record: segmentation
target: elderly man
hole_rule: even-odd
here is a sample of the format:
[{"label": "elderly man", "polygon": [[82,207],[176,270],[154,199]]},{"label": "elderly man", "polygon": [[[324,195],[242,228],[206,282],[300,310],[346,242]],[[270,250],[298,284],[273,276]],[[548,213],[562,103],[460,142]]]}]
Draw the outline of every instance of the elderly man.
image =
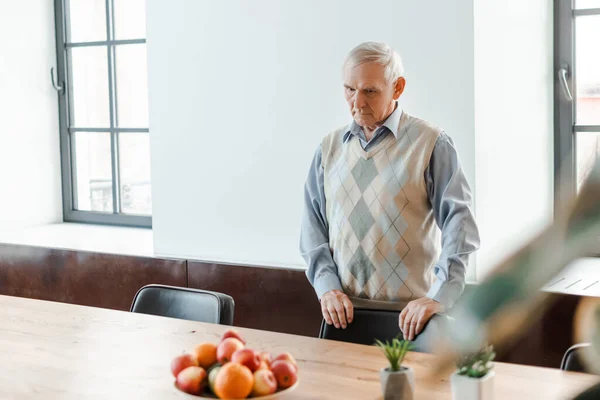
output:
[{"label": "elderly man", "polygon": [[441,129],[402,110],[397,102],[406,85],[400,56],[387,44],[368,42],[355,47],[348,55],[343,68],[344,93],[353,118],[352,123],[328,134],[317,148],[305,186],[305,206],[301,230],[300,251],[308,266],[307,276],[320,300],[323,317],[328,324],[343,328],[352,322],[354,307],[400,310],[399,325],[404,337],[412,341],[423,332],[424,337],[434,323],[426,324],[436,314],[442,314],[450,308],[464,290],[466,269],[469,255],[479,247],[478,231],[471,209],[471,192],[452,141]]}]

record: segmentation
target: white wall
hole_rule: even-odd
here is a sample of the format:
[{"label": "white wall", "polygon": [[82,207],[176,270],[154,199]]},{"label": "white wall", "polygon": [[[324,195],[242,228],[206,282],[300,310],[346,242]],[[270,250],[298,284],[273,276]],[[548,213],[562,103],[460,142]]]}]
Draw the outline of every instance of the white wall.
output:
[{"label": "white wall", "polygon": [[21,0],[2,3],[0,15],[0,130],[0,229],[8,229],[61,221],[62,217],[57,95],[50,83],[49,69],[56,64],[53,1]]},{"label": "white wall", "polygon": [[407,111],[444,127],[457,144],[467,176],[475,187],[474,120],[473,1],[380,0],[367,2],[355,0],[303,1],[260,0],[246,1],[148,0],[147,9],[154,246],[157,255],[246,264],[304,266],[297,249],[304,183],[313,153],[321,139],[328,132],[351,121],[343,99],[340,71],[344,56],[355,44],[370,40],[389,42],[404,58],[408,86],[400,102]]},{"label": "white wall", "polygon": [[477,216],[483,246],[477,254],[477,277],[482,278],[496,262],[540,230],[552,218],[553,114],[553,79],[552,75],[553,51],[553,21],[551,0],[476,0],[474,4],[475,26],[474,52],[475,56],[475,160]]}]

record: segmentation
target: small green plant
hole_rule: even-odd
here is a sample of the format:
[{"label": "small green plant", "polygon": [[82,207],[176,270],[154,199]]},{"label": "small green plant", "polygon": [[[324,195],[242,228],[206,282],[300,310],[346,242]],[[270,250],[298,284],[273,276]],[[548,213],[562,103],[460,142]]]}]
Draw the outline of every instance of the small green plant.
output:
[{"label": "small green plant", "polygon": [[400,340],[397,338],[395,338],[390,342],[386,340],[385,343],[375,338],[375,345],[381,349],[388,360],[390,364],[390,371],[399,371],[402,363],[407,353],[411,348],[411,342],[406,340]]},{"label": "small green plant", "polygon": [[483,378],[493,367],[493,361],[496,355],[492,345],[483,348],[477,352],[461,356],[457,362],[458,371],[457,374],[475,378]]}]

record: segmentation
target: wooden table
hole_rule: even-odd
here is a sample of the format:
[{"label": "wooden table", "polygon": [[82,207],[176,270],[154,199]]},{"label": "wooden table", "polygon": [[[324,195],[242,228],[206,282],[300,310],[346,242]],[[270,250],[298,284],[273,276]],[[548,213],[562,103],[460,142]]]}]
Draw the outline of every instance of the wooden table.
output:
[{"label": "wooden table", "polygon": [[[173,357],[203,341],[217,342],[227,327],[223,326],[88,307],[5,296],[0,296],[0,399],[183,399],[187,397],[173,387],[174,378],[170,374],[170,362]],[[378,371],[387,362],[376,347],[322,340],[306,337],[239,328],[251,348],[277,353],[288,350],[297,357],[300,370],[300,384],[288,399],[381,399]],[[595,382],[597,378],[590,375],[562,372],[558,370],[496,363],[496,400],[511,399],[566,399]],[[417,381],[415,399],[451,399],[448,379],[426,386],[424,378],[428,367],[435,361],[432,355],[410,353],[406,363],[414,368]]]}]

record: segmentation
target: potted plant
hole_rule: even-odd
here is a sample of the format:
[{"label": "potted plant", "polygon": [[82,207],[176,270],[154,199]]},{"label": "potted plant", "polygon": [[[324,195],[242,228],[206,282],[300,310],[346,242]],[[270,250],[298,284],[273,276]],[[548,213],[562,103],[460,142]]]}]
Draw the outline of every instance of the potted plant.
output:
[{"label": "potted plant", "polygon": [[461,356],[457,362],[458,369],[451,377],[452,396],[454,400],[489,400],[493,399],[493,384],[495,375],[492,362],[495,357],[494,347],[490,345],[485,347],[477,352]]},{"label": "potted plant", "polygon": [[389,366],[380,370],[380,378],[382,391],[384,400],[394,400],[398,399],[407,400],[413,400],[415,382],[412,368],[403,366],[402,363],[407,353],[411,348],[411,341],[401,340],[394,338],[391,343],[387,341],[384,343],[376,338],[376,346],[382,350],[389,362]]}]

